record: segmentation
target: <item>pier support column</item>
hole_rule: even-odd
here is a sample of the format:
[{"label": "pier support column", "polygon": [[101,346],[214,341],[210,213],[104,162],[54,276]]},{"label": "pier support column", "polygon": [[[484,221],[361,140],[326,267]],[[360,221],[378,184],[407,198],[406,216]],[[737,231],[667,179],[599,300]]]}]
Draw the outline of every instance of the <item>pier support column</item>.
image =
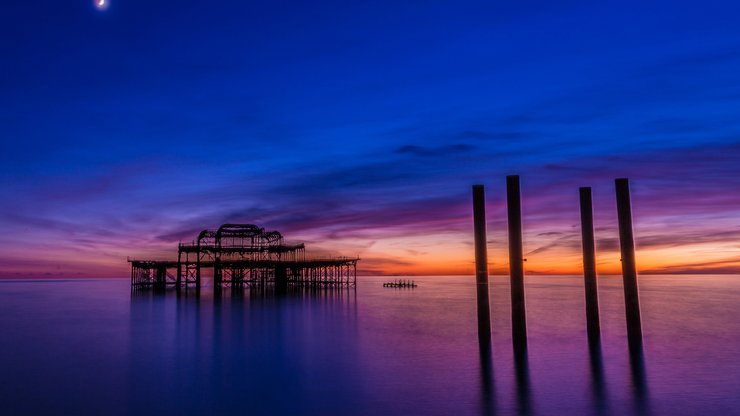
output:
[{"label": "pier support column", "polygon": [[615,180],[620,240],[621,261],[623,274],[623,281],[628,338],[630,350],[642,349],[642,338],[640,308],[635,255],[629,183],[627,178],[620,178]]},{"label": "pier support column", "polygon": [[595,246],[593,218],[592,195],[590,187],[580,187],[580,207],[583,262],[587,325],[589,344],[598,343],[600,339],[600,327],[598,297],[598,287],[596,271]]},{"label": "pier support column", "polygon": [[274,272],[275,278],[275,288],[277,293],[287,293],[287,270],[285,266],[275,266]]},{"label": "pier support column", "polygon": [[200,241],[198,241],[198,243],[196,253],[196,291],[200,291],[201,279],[201,258],[200,245]]},{"label": "pier support column", "polygon": [[214,286],[219,289],[221,288],[222,284],[222,270],[221,265],[220,258],[216,257],[214,261],[214,269],[213,273],[214,277]]},{"label": "pier support column", "polygon": [[177,272],[176,281],[176,289],[178,293],[181,291],[182,277],[182,252],[178,250]]},{"label": "pier support column", "polygon": [[157,266],[155,270],[155,281],[154,286],[156,291],[164,291],[166,288],[166,266]]},{"label": "pier support column", "polygon": [[490,310],[489,299],[488,270],[486,229],[484,185],[473,185],[472,189],[473,193],[473,206],[474,228],[476,275],[478,326],[478,332],[479,342],[483,345],[489,345],[491,336]]},{"label": "pier support column", "polygon": [[518,175],[507,176],[507,200],[509,247],[510,274],[512,319],[512,336],[515,349],[526,349],[527,343],[526,316],[524,282],[522,223],[520,188],[520,181]]}]

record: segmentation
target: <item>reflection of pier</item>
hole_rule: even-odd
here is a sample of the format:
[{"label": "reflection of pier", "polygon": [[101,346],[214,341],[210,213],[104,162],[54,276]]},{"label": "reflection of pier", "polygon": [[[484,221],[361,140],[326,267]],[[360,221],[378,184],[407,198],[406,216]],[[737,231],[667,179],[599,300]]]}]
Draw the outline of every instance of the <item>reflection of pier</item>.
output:
[{"label": "reflection of pier", "polygon": [[163,289],[168,286],[183,287],[194,286],[200,289],[203,271],[212,272],[214,287],[219,288],[225,286],[244,287],[273,285],[277,288],[284,288],[290,285],[311,286],[354,286],[356,282],[356,264],[359,259],[343,257],[331,258],[306,258],[304,243],[286,243],[278,231],[267,231],[252,224],[224,224],[217,231],[205,230],[199,234],[197,240],[190,243],[180,243],[178,247],[178,260],[130,260],[132,288],[148,288]]}]

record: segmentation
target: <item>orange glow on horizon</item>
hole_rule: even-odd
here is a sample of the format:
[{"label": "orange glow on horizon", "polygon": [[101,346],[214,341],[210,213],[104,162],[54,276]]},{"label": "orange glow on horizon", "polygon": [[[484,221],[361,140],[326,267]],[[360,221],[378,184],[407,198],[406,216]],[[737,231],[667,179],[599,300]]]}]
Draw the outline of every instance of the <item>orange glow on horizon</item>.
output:
[{"label": "orange glow on horizon", "polygon": [[[435,246],[427,240],[427,251],[418,251],[402,256],[396,251],[379,249],[397,248],[398,242],[375,246],[363,255],[358,269],[380,274],[399,275],[474,275],[474,253],[471,244],[460,244],[449,247],[442,245]],[[730,244],[705,243],[674,247],[650,248],[641,249],[637,246],[637,258],[638,272],[646,274],[695,273],[740,273],[740,259],[738,249]],[[582,275],[582,260],[580,250],[560,249],[526,256],[525,273],[541,275]],[[622,274],[619,249],[597,251],[597,273],[607,275]],[[502,275],[508,274],[508,252],[506,248],[499,245],[488,250],[489,274]]]},{"label": "orange glow on horizon", "polygon": [[[332,245],[312,244],[313,250],[307,255],[337,255],[358,256],[361,260],[358,264],[358,275],[474,275],[474,254],[472,242],[464,235],[450,233],[418,237],[395,237],[376,239],[371,245],[357,239],[335,240]],[[126,259],[127,255],[158,259],[170,259],[177,256],[170,244],[157,244],[142,246],[137,252],[131,252],[125,247],[111,247],[67,248],[48,254],[42,262],[27,253],[6,252],[1,278],[75,277],[127,277],[130,271]],[[637,250],[638,272],[645,274],[697,273],[740,273],[740,252],[734,243],[707,243],[688,244],[672,247],[651,247],[641,248],[638,239]],[[580,248],[556,247],[543,251],[532,250],[532,246],[538,247],[530,241],[525,247],[525,273],[535,275],[582,275],[582,264]],[[508,275],[508,252],[506,241],[496,240],[490,243],[488,252],[489,273],[493,275]],[[620,255],[618,249],[597,250],[597,273],[605,275],[621,274]]]}]

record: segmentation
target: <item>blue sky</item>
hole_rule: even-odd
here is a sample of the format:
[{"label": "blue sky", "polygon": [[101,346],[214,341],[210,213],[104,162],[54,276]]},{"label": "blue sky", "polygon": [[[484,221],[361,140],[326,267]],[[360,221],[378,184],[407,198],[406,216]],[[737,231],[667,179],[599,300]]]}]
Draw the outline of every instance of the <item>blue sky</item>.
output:
[{"label": "blue sky", "polygon": [[[92,1],[10,1],[0,6],[0,189],[5,197],[0,212],[0,274],[5,276],[66,275],[125,275],[125,256],[168,257],[179,240],[190,240],[198,231],[227,221],[254,222],[311,243],[318,250],[362,256],[367,272],[442,273],[463,272],[469,268],[470,184],[488,185],[494,269],[506,239],[501,207],[505,174],[521,174],[525,199],[525,249],[533,253],[532,271],[547,272],[578,270],[575,197],[578,186],[594,186],[607,272],[614,257],[613,177],[633,178],[638,244],[652,251],[644,269],[656,271],[740,271],[740,195],[740,117],[740,28],[740,4],[730,1],[633,1],[411,2],[156,2],[111,0],[107,11],[96,10]],[[686,252],[705,257],[707,265],[686,261]],[[445,252],[445,264],[433,261]]]}]

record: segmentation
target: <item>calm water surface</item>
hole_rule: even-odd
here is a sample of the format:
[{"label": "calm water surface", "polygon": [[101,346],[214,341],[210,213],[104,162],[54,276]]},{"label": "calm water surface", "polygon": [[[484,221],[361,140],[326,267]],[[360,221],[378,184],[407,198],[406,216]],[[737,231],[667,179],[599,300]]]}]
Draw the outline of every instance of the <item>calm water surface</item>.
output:
[{"label": "calm water surface", "polygon": [[224,295],[219,301],[206,291],[199,296],[131,294],[128,280],[0,282],[0,412],[4,415],[47,414],[147,414],[474,415],[478,414],[585,415],[675,415],[740,414],[740,276],[641,276],[640,285],[645,339],[644,356],[629,358],[620,277],[601,277],[602,347],[590,353],[586,333],[581,277],[526,277],[529,345],[526,360],[515,360],[511,345],[508,283],[505,277],[492,277],[493,353],[479,352],[476,331],[475,289],[472,277],[417,277],[418,289],[382,288],[382,277],[360,277],[357,290],[294,294],[277,298],[247,291],[241,296]]}]

